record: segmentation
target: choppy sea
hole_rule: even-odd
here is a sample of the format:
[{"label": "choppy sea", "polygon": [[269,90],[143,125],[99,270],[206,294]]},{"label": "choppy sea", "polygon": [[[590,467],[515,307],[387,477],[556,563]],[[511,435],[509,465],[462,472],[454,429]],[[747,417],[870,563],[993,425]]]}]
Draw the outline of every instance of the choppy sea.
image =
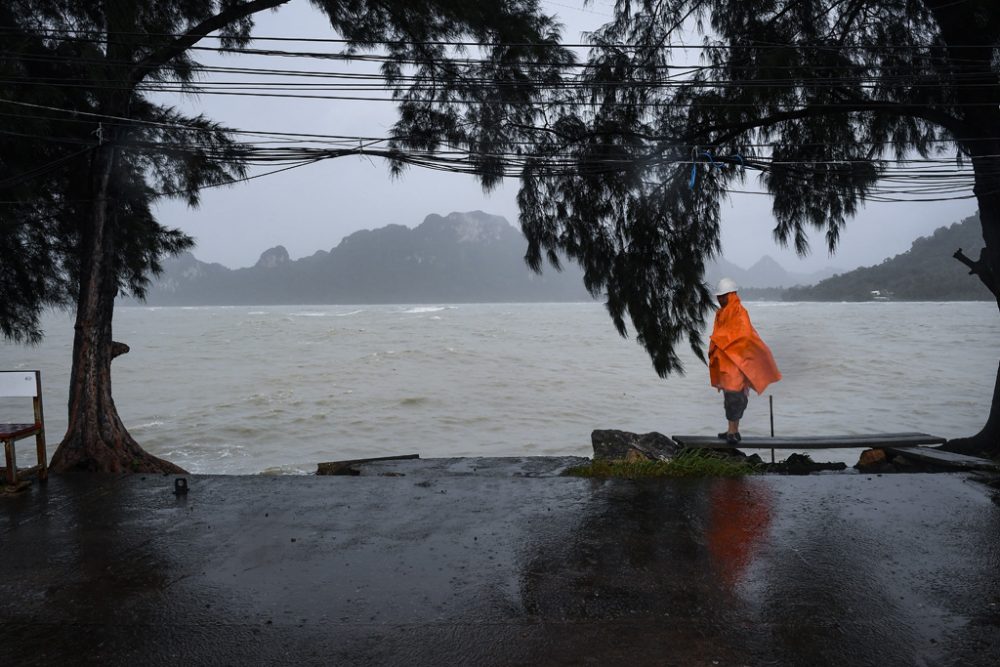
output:
[{"label": "choppy sea", "polygon": [[[125,424],[145,448],[196,473],[312,473],[319,461],[414,453],[437,456],[591,455],[590,431],[609,428],[670,434],[715,433],[725,428],[721,396],[709,386],[706,367],[686,349],[686,375],[659,379],[642,347],[617,335],[602,305],[596,303],[550,304],[150,308],[125,306],[116,310],[115,339],[131,345],[131,352],[113,362],[113,393]],[[1000,354],[996,305],[989,303],[852,303],[836,304],[747,302],[752,321],[774,353],[785,378],[762,396],[752,396],[741,430],[746,434],[769,434],[768,394],[773,395],[775,435],[921,431],[951,437],[974,433],[986,417]],[[73,327],[70,314],[55,311],[44,318],[45,340],[39,347],[0,344],[1,369],[41,368],[50,454],[64,431]],[[860,449],[815,452],[816,459],[855,462]],[[18,407],[5,400],[0,407],[18,421]]]}]

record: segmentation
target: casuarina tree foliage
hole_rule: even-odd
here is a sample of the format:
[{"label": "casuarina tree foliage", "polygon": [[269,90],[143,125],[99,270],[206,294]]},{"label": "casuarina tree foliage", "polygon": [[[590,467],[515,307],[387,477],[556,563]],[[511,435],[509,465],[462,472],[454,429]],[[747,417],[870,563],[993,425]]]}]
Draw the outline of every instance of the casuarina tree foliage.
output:
[{"label": "casuarina tree foliage", "polygon": [[[251,44],[255,13],[279,8],[290,0],[190,0],[185,2],[56,0],[9,0],[0,5],[0,73],[7,82],[0,93],[4,129],[0,134],[0,237],[0,330],[6,338],[33,343],[40,338],[39,315],[46,306],[75,304],[76,316],[67,432],[53,457],[52,470],[176,471],[180,469],[143,451],[121,423],[111,393],[111,360],[129,347],[112,339],[114,300],[122,292],[142,297],[150,275],[158,272],[160,257],[191,246],[190,237],[158,224],[150,207],[161,197],[183,197],[196,206],[201,188],[228,183],[243,176],[250,151],[227,130],[203,117],[189,117],[149,100],[149,85],[161,82],[192,82],[199,71],[191,50],[211,33],[221,38],[212,45],[237,51]],[[536,0],[489,0],[481,3],[450,0],[311,0],[329,19],[333,33],[348,40],[347,49],[357,53],[382,45],[387,78],[401,100],[428,80],[446,87],[457,79],[488,81],[495,71],[488,62],[504,62],[504,72],[524,82],[512,97],[494,101],[492,113],[514,117],[537,93],[537,82],[550,77],[543,62],[570,58],[554,45],[559,36],[550,20],[539,12]],[[482,44],[483,62],[466,62],[448,43],[465,41]],[[437,126],[429,124],[420,137],[426,144],[438,141]],[[439,105],[429,104],[422,111],[434,115]]]},{"label": "casuarina tree foliage", "polygon": [[[630,324],[661,376],[682,368],[675,349],[686,340],[701,357],[701,331],[714,300],[702,281],[706,259],[719,252],[720,205],[729,191],[742,189],[748,177],[759,175],[773,200],[776,239],[806,253],[808,231],[819,230],[832,251],[847,220],[868,200],[930,200],[968,196],[971,184],[978,203],[985,248],[976,260],[959,251],[955,255],[1000,300],[1000,7],[992,0],[619,0],[613,20],[592,35],[594,46],[572,83],[553,90],[541,124],[530,126],[514,121],[492,152],[506,152],[521,178],[519,204],[532,266],[562,251],[583,265],[587,287],[595,294],[606,292],[609,314],[623,335]],[[1000,393],[995,392],[987,424],[978,436],[950,443],[957,450],[1000,452]],[[682,28],[700,31],[692,49],[689,32],[681,39]]]},{"label": "casuarina tree foliage", "polygon": [[[758,174],[773,198],[777,240],[807,251],[807,232],[818,229],[834,249],[844,224],[865,201],[965,196],[972,185],[986,245],[978,259],[954,253],[1000,302],[1000,89],[997,78],[1000,13],[989,0],[619,0],[612,21],[594,33],[586,61],[576,66],[534,0],[440,1],[313,0],[355,53],[378,47],[387,55],[382,71],[401,108],[388,156],[396,170],[413,163],[478,174],[487,189],[506,176],[519,176],[521,222],[529,243],[527,261],[535,268],[564,254],[584,267],[586,288],[606,296],[609,313],[621,334],[632,330],[662,376],[683,369],[677,349],[686,342],[701,356],[701,331],[714,300],[702,281],[706,260],[719,251],[719,207],[725,196]],[[206,118],[189,118],[148,101],[148,85],[157,82],[192,82],[198,70],[190,50],[216,30],[224,47],[239,50],[250,44],[255,13],[280,7],[289,0],[197,0],[181,3],[51,0],[13,0],[0,7],[0,73],[13,82],[0,91],[0,111],[9,122],[0,133],[0,249],[17,258],[0,266],[0,329],[8,339],[36,340],[40,308],[75,301],[77,313],[68,431],[53,460],[54,469],[175,470],[142,451],[122,427],[111,398],[110,359],[128,348],[112,341],[113,298],[122,291],[140,294],[162,255],[189,246],[190,238],[158,225],[149,210],[156,198],[181,195],[196,204],[198,189],[238,178],[253,151]],[[983,432],[950,445],[961,450],[996,452],[1000,441],[1000,393],[996,392]],[[681,42],[681,30],[700,29],[703,43]],[[468,58],[454,43],[469,42]]]}]

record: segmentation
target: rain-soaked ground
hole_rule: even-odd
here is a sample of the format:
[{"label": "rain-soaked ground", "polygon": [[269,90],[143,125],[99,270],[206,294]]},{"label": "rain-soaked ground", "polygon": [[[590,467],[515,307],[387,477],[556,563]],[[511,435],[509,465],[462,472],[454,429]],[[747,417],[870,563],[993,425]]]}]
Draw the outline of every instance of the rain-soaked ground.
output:
[{"label": "rain-soaked ground", "polygon": [[1000,651],[1000,509],[989,488],[964,474],[761,476],[738,480],[628,482],[539,476],[535,464],[465,461],[385,465],[402,476],[318,477],[191,477],[187,496],[174,496],[172,476],[70,476],[0,500],[0,665],[609,665],[995,665]]}]

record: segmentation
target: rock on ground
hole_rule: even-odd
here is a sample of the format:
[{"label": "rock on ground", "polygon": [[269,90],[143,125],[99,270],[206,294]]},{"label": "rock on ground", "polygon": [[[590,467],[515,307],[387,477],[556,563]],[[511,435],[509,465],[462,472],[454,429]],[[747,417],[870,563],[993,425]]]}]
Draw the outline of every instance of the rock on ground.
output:
[{"label": "rock on ground", "polygon": [[594,460],[634,460],[638,457],[649,460],[667,460],[676,455],[682,448],[672,438],[656,432],[640,434],[617,430],[593,430],[592,435],[592,444],[594,452]]}]

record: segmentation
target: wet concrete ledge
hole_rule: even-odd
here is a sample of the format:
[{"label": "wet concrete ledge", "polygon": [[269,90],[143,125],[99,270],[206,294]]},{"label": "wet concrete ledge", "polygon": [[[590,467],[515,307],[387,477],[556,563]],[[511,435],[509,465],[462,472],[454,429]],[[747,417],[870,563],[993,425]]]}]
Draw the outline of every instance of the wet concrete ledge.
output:
[{"label": "wet concrete ledge", "polygon": [[568,469],[589,463],[590,458],[574,456],[522,456],[520,457],[474,457],[420,458],[404,460],[375,460],[350,466],[362,476],[404,476],[427,477],[457,476],[500,477],[527,477],[534,478],[563,476]]},{"label": "wet concrete ledge", "polygon": [[470,465],[470,460],[424,461],[401,477],[371,472],[358,477],[190,476],[188,495],[173,495],[173,477],[62,476],[0,501],[0,636],[5,665],[101,664],[106,665],[577,665],[994,665],[1000,646],[1000,509],[990,489],[964,474],[892,475],[759,476],[737,480],[589,480],[554,476],[526,462],[502,475],[503,465]]}]

